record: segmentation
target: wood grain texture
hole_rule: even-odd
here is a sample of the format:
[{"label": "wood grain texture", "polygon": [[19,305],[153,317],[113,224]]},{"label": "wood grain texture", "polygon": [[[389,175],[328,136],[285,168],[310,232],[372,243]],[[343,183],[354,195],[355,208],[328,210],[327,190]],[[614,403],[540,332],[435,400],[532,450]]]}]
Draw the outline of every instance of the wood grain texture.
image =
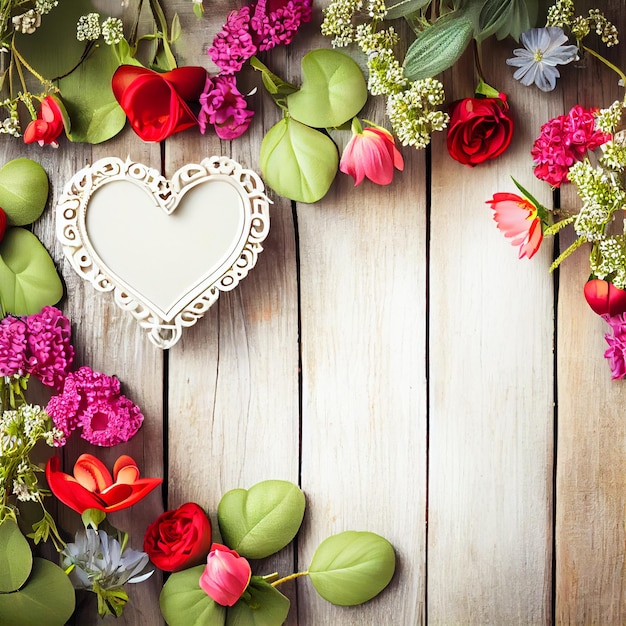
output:
[{"label": "wood grain texture", "polygon": [[[471,169],[453,161],[448,155],[443,133],[433,141],[430,260],[429,337],[429,443],[428,621],[430,625],[547,624],[551,615],[553,360],[553,329],[552,280],[548,273],[551,242],[547,242],[532,261],[518,259],[518,253],[498,231],[486,202],[496,191],[516,192],[510,174],[547,203],[550,191],[533,182],[529,147],[542,119],[548,115],[552,98],[515,86],[504,60],[510,51],[508,43],[483,50],[483,68],[487,82],[508,94],[516,125],[513,143],[501,157]],[[472,57],[467,52],[460,64],[446,75],[448,101],[472,96],[475,87]]]},{"label": "wood grain texture", "polygon": [[[607,346],[603,337],[609,326],[588,307],[583,295],[583,288],[589,274],[588,247],[584,247],[564,262],[560,269],[558,321],[558,429],[556,535],[556,623],[561,624],[620,624],[626,622],[626,573],[624,567],[626,484],[624,453],[626,446],[626,425],[622,416],[626,393],[622,381],[611,381],[609,364],[602,356]],[[580,68],[570,67],[563,80],[564,94],[563,114],[575,104],[605,108],[624,93],[616,84],[615,75],[593,59],[587,58]],[[618,27],[623,38],[626,27],[626,10],[623,3],[609,3],[606,14]],[[564,209],[581,205],[572,185],[563,185],[561,189],[561,205]],[[607,57],[623,67],[623,52],[607,51]],[[574,238],[569,231],[561,244],[564,249]],[[579,12],[596,5],[587,2],[576,7]]]},{"label": "wood grain texture", "polygon": [[[250,487],[263,480],[278,479],[298,483],[299,460],[298,321],[298,302],[294,228],[290,202],[267,191],[273,203],[270,207],[270,232],[255,267],[234,291],[223,293],[204,319],[184,333],[182,341],[169,354],[169,506],[174,507],[190,500],[198,502],[210,512],[216,529],[215,513],[221,496],[230,489]],[[216,154],[230,156],[243,166],[259,172],[259,152],[261,139],[268,127],[280,119],[279,112],[261,86],[259,74],[247,74],[239,85],[242,92],[248,92],[246,81],[259,87],[259,92],[251,98],[255,116],[245,138],[234,142],[219,142],[211,128],[204,137],[198,133],[185,133],[166,142],[165,166],[168,176],[180,166]],[[189,0],[167,3],[170,15],[178,11],[185,36],[184,47],[177,50],[180,64],[199,65],[213,69],[205,50],[233,7],[229,2],[213,3],[199,30]],[[283,576],[294,572],[295,558],[293,547],[288,547],[274,557],[255,565],[255,573],[268,574],[278,570]],[[280,74],[285,55],[278,52],[272,56],[274,69]],[[291,583],[280,589],[295,603],[295,585]],[[297,614],[294,607],[287,624],[296,624]]]}]

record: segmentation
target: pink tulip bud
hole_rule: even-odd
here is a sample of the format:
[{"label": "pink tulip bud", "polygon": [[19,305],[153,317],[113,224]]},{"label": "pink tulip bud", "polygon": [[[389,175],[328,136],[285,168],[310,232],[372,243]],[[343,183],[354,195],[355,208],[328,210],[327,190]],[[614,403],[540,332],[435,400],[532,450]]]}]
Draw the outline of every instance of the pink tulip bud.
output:
[{"label": "pink tulip bud", "polygon": [[217,603],[224,606],[233,606],[239,599],[248,586],[251,576],[251,568],[247,560],[225,546],[214,542],[207,558],[207,564],[199,580],[200,587]]}]

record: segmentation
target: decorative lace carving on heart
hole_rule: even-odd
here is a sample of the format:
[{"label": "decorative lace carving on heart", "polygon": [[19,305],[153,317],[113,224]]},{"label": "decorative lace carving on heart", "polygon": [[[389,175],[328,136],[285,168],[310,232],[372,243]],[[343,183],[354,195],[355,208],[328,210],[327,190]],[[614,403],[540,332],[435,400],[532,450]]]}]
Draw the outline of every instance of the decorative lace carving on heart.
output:
[{"label": "decorative lace carving on heart", "polygon": [[65,254],[76,272],[101,292],[112,292],[117,305],[134,316],[156,346],[167,350],[179,340],[183,329],[196,323],[218,298],[220,292],[234,289],[254,266],[269,230],[269,199],[264,192],[264,186],[257,174],[227,157],[215,156],[183,167],[169,180],[145,165],[112,157],[102,159],[76,173],[65,186],[56,209],[56,232]]}]

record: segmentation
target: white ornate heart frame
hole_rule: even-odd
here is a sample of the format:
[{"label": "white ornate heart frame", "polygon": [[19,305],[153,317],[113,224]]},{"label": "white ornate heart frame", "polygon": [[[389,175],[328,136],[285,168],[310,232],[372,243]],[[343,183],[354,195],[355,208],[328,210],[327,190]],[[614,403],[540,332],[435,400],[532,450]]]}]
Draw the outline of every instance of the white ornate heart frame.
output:
[{"label": "white ornate heart frame", "polygon": [[255,265],[269,230],[269,201],[259,176],[227,157],[212,156],[196,164],[185,165],[169,180],[154,169],[138,163],[113,157],[102,159],[76,173],[65,186],[56,208],[56,232],[65,254],[75,271],[99,291],[112,292],[117,305],[133,315],[155,345],[167,350],[180,339],[183,328],[194,325],[218,298],[220,292],[234,289]]}]

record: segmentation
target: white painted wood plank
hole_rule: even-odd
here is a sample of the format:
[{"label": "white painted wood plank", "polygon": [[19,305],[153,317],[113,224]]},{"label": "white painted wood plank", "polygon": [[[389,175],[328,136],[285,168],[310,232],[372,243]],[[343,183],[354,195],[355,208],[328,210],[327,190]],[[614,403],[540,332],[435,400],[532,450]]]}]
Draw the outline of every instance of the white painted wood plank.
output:
[{"label": "white painted wood plank", "polygon": [[[531,260],[518,260],[518,253],[498,231],[485,202],[497,191],[515,191],[510,174],[547,203],[550,191],[533,182],[529,150],[539,126],[537,120],[546,118],[552,98],[541,99],[537,91],[523,91],[512,80],[504,60],[509,52],[507,43],[484,53],[486,80],[509,95],[516,126],[514,141],[504,156],[471,169],[450,159],[443,134],[434,141],[430,261],[430,348],[428,598],[428,620],[430,625],[473,624],[537,624],[549,622],[551,611],[553,360],[553,325],[552,280],[548,273],[551,241]],[[446,79],[448,100],[473,96],[472,58],[468,55]]]}]

